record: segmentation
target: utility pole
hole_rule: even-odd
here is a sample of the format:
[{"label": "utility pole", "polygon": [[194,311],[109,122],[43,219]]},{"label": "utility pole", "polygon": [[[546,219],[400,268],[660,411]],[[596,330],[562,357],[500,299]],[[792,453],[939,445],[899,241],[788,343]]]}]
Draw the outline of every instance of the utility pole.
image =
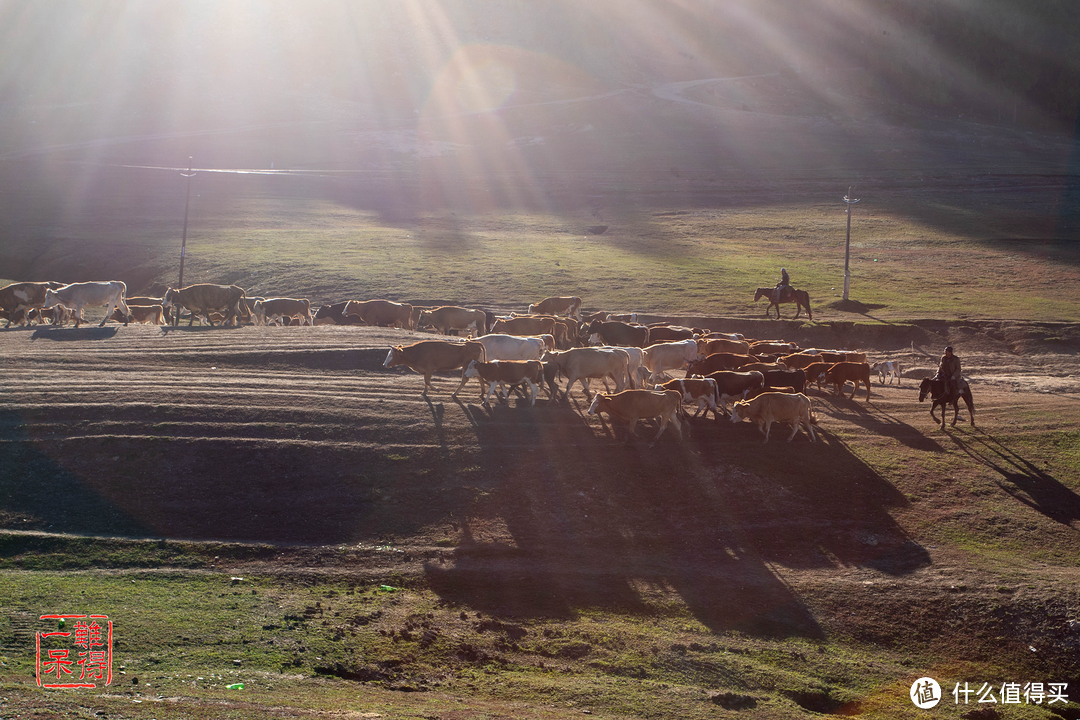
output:
[{"label": "utility pole", "polygon": [[847,221],[847,226],[845,248],[844,283],[843,286],[843,301],[849,301],[850,274],[850,242],[851,220],[851,206],[860,200],[852,198],[852,187],[849,186],[847,194],[841,199],[846,203]]},{"label": "utility pole", "polygon": [[[192,157],[189,156],[189,167],[187,173],[181,173],[182,176],[187,178],[187,186],[182,236],[182,240],[178,284],[178,289],[183,287],[183,282],[184,266],[186,254],[186,238],[190,200],[190,188],[191,178],[196,174],[192,172]],[[179,308],[176,308],[174,319],[174,326],[178,325],[180,313]]]}]

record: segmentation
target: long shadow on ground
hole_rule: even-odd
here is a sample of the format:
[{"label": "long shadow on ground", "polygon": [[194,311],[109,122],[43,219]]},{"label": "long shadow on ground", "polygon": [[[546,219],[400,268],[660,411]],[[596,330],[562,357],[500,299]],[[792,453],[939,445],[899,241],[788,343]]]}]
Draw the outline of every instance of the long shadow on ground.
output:
[{"label": "long shadow on ground", "polygon": [[[868,566],[892,574],[906,574],[929,563],[929,555],[890,518],[889,509],[907,503],[901,494],[839,441],[825,434],[814,446],[802,435],[790,444],[775,439],[765,447],[755,427],[696,421],[685,443],[668,433],[649,449],[643,439],[620,444],[625,430],[607,425],[605,437],[568,439],[564,444],[543,442],[550,429],[533,414],[498,405],[476,413],[490,419],[476,424],[485,475],[497,481],[485,503],[473,509],[471,523],[479,528],[497,518],[504,522],[511,541],[477,541],[467,526],[453,566],[430,564],[427,575],[432,586],[448,600],[469,602],[495,614],[572,614],[575,608],[596,604],[640,611],[649,588],[678,592],[696,618],[715,631],[735,629],[762,634],[821,636],[821,630],[806,607],[772,567],[805,567]],[[507,446],[529,425],[541,452]],[[656,426],[638,427],[642,437],[652,437]]]}]

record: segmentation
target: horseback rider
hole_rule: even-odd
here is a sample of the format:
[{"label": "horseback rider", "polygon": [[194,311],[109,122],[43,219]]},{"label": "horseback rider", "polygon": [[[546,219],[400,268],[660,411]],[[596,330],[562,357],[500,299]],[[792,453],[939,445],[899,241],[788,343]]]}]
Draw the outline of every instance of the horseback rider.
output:
[{"label": "horseback rider", "polygon": [[790,279],[785,267],[781,271],[781,280],[775,287],[773,295],[775,304],[779,305],[782,299],[785,289],[790,287]]},{"label": "horseback rider", "polygon": [[941,359],[937,373],[934,379],[944,381],[945,387],[945,396],[950,397],[961,392],[963,388],[963,380],[961,372],[961,364],[959,358],[954,354],[952,346],[947,346]]}]

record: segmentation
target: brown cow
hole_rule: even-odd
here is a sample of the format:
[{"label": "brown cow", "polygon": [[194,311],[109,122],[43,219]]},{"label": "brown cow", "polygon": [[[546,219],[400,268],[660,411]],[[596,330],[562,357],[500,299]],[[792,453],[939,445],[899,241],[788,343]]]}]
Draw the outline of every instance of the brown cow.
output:
[{"label": "brown cow", "polygon": [[[501,388],[505,400],[509,401],[509,390],[520,383],[527,383],[529,392],[530,407],[534,406],[538,392],[538,386],[544,382],[544,369],[542,363],[536,360],[519,361],[511,360],[497,360],[489,362],[471,361],[466,368],[464,374],[466,378],[478,378],[481,382],[481,396],[484,404],[488,404],[497,385]],[[483,384],[488,384],[488,390],[485,397],[483,391]]]},{"label": "brown cow", "polygon": [[441,306],[429,311],[421,311],[417,323],[417,327],[432,325],[440,334],[448,335],[450,329],[466,329],[474,326],[477,335],[487,334],[486,315],[484,311],[456,306]]},{"label": "brown cow", "polygon": [[713,412],[715,419],[719,420],[720,415],[716,400],[718,396],[717,383],[713,378],[686,378],[682,379],[673,379],[655,386],[659,390],[673,390],[679,392],[684,403],[696,403],[697,409],[694,415],[695,419],[704,410],[707,418],[709,410]]},{"label": "brown cow", "polygon": [[[71,319],[72,313],[71,309],[61,304],[48,309],[42,308],[37,308],[33,309],[27,314],[20,312],[20,317],[16,321],[17,324],[24,322],[31,324],[36,320],[39,324],[43,324],[47,321],[51,324],[57,327],[63,326]],[[118,309],[114,313],[115,316],[121,312]]]},{"label": "brown cow", "polygon": [[561,297],[549,297],[536,304],[532,304],[528,306],[528,313],[532,314],[549,315],[562,315],[574,318],[580,320],[581,316],[580,312],[581,298],[574,296],[563,296]]},{"label": "brown cow", "polygon": [[793,343],[774,341],[757,341],[750,344],[750,352],[753,354],[760,354],[771,353],[788,354],[798,352],[799,348]]},{"label": "brown cow", "polygon": [[383,365],[387,368],[403,365],[424,376],[425,386],[422,394],[426,395],[431,385],[431,378],[434,372],[463,369],[461,382],[451,396],[456,396],[467,381],[464,370],[472,360],[485,361],[486,357],[483,345],[475,341],[457,342],[432,340],[418,342],[411,345],[391,347]]},{"label": "brown cow", "polygon": [[165,325],[163,305],[158,304],[156,305],[129,305],[129,315],[125,317],[122,311],[118,307],[108,319],[109,320],[122,323],[128,322],[129,318],[131,322],[142,323],[147,323],[157,325]]},{"label": "brown cow", "polygon": [[687,369],[687,377],[694,375],[704,375],[721,370],[736,370],[745,365],[758,362],[754,356],[720,352],[722,353],[713,353],[701,359],[690,363]]},{"label": "brown cow", "polygon": [[316,312],[313,317],[313,321],[315,325],[325,325],[329,324],[338,325],[350,325],[363,324],[363,319],[358,316],[345,315],[345,309],[352,301],[342,301],[333,304],[321,306]]},{"label": "brown cow", "polygon": [[495,321],[490,330],[492,334],[502,334],[524,336],[534,336],[548,334],[554,337],[556,324],[554,318],[543,316],[523,316],[519,317],[500,318]]},{"label": "brown cow", "polygon": [[749,355],[749,343],[741,340],[732,340],[724,338],[698,338],[699,351],[706,356],[716,353],[723,352],[742,355]]},{"label": "brown cow", "polygon": [[832,363],[822,362],[818,362],[807,366],[803,369],[805,376],[805,381],[807,386],[812,382],[816,383],[818,390],[822,390],[822,385],[826,378],[825,373],[832,365]]},{"label": "brown cow", "polygon": [[868,402],[870,398],[871,381],[870,376],[870,367],[869,363],[843,362],[837,362],[826,370],[826,380],[834,385],[836,395],[842,394],[842,388],[845,382],[852,382],[854,386],[850,399],[854,399],[860,382],[866,385]]},{"label": "brown cow", "polygon": [[788,422],[792,424],[792,432],[788,439],[790,443],[800,426],[804,427],[812,442],[816,441],[813,426],[816,422],[810,399],[799,393],[766,392],[750,400],[736,402],[732,408],[731,421],[737,423],[745,419],[749,419],[757,424],[759,429],[764,435],[767,444],[772,423],[777,422]]},{"label": "brown cow", "polygon": [[271,298],[255,302],[252,309],[252,314],[257,325],[266,325],[279,318],[284,322],[290,318],[299,317],[301,325],[314,325],[311,309],[311,305],[309,299],[279,298]]},{"label": "brown cow", "polygon": [[597,334],[604,344],[616,346],[638,347],[643,348],[649,346],[649,327],[631,324],[619,321],[612,321],[608,322],[593,322],[583,330],[580,337],[587,338]]},{"label": "brown cow", "polygon": [[53,282],[21,282],[9,284],[0,289],[0,309],[6,312],[8,321],[4,328],[9,327],[12,321],[19,323],[28,322],[28,315],[30,310],[35,308],[42,309],[45,303],[47,290],[55,290],[63,287],[65,283]]},{"label": "brown cow", "polygon": [[358,316],[366,325],[382,327],[397,327],[405,329],[413,329],[415,325],[413,318],[413,305],[380,299],[359,302],[351,300],[345,307],[344,314],[348,316]]},{"label": "brown cow", "polygon": [[653,446],[670,422],[682,439],[681,421],[679,417],[682,401],[682,394],[674,390],[658,391],[630,389],[611,395],[599,393],[594,398],[588,412],[591,416],[605,411],[612,417],[628,423],[628,433],[625,442],[629,442],[630,436],[635,435],[635,427],[638,420],[643,418],[660,417],[660,426],[658,432],[649,445]]},{"label": "brown cow", "polygon": [[222,322],[226,324],[234,321],[238,323],[244,314],[240,307],[242,299],[246,297],[245,291],[240,287],[233,285],[203,284],[194,284],[181,289],[169,288],[165,293],[163,305],[167,308],[178,306],[183,307],[191,312],[190,327],[193,323],[194,317],[201,312],[212,327],[213,325],[210,314],[213,310],[226,313]]},{"label": "brown cow", "polygon": [[722,370],[708,374],[706,377],[713,380],[717,387],[717,401],[723,411],[728,412],[726,404],[728,400],[744,400],[749,393],[764,387],[764,375],[759,372],[746,372]]}]

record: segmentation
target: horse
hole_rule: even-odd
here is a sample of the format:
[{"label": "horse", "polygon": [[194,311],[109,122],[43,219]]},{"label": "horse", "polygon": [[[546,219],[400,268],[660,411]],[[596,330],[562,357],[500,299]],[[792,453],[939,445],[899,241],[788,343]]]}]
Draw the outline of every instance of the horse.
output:
[{"label": "horse", "polygon": [[938,406],[942,407],[941,430],[945,430],[945,410],[950,403],[954,409],[954,418],[951,425],[956,426],[959,411],[958,406],[959,399],[963,399],[968,408],[971,426],[975,426],[974,417],[975,411],[970,387],[965,384],[963,388],[959,393],[955,392],[945,397],[945,381],[927,377],[923,379],[920,386],[919,402],[923,402],[929,393],[932,400],[931,416],[937,423],[937,417],[935,411]]},{"label": "horse", "polygon": [[775,306],[777,310],[777,319],[780,319],[780,312],[779,303],[795,303],[797,306],[797,311],[794,317],[798,318],[802,310],[805,309],[810,320],[812,320],[812,313],[809,303],[809,297],[806,291],[796,289],[789,286],[784,289],[778,304],[774,296],[775,287],[758,287],[754,298],[755,302],[762,297],[767,297],[771,301],[765,312],[766,317],[769,317],[771,308]]}]

